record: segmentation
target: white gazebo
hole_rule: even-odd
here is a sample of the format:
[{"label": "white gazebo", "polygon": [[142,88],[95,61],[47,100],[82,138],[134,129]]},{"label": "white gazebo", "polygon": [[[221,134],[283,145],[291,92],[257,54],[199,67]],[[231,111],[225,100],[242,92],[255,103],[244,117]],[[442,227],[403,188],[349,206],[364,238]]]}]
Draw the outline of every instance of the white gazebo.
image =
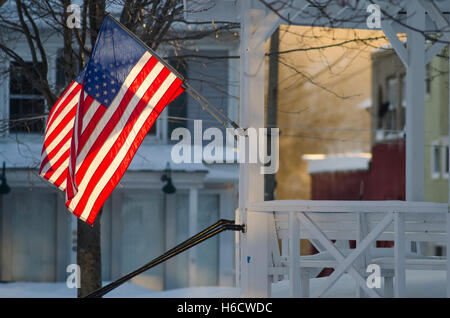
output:
[{"label": "white gazebo", "polygon": [[[343,7],[340,1],[328,1],[286,0],[271,10],[258,0],[193,1],[185,0],[186,18],[192,21],[232,21],[241,23],[240,44],[240,124],[242,128],[264,126],[264,84],[265,42],[279,25],[289,23],[298,25],[361,29],[369,29],[366,21],[370,14],[366,8],[376,3],[381,9],[381,27],[406,69],[406,92],[407,96],[406,121],[406,202],[394,201],[359,201],[355,202],[335,201],[263,201],[264,175],[260,173],[260,164],[241,164],[239,180],[239,204],[238,221],[246,224],[247,232],[240,235],[237,247],[237,280],[244,296],[271,297],[271,283],[288,276],[292,297],[308,296],[308,282],[316,267],[334,267],[335,271],[313,296],[322,296],[345,271],[354,277],[359,287],[357,293],[375,297],[380,296],[380,291],[366,286],[366,266],[372,263],[380,265],[386,288],[393,287],[395,297],[405,297],[405,268],[447,270],[447,295],[450,296],[450,264],[444,259],[408,255],[406,241],[437,241],[447,243],[447,255],[450,255],[450,220],[447,204],[424,203],[424,126],[425,66],[450,42],[450,26],[449,22],[450,2],[443,0],[399,0],[395,1],[375,0],[348,0]],[[315,258],[299,256],[299,238],[309,238],[323,253]],[[395,239],[395,247],[392,256],[374,249],[373,244],[376,239]],[[349,251],[337,248],[330,239],[356,239],[358,248]],[[426,33],[442,35],[431,47],[426,40]],[[407,41],[406,45],[396,36],[400,33],[406,33]],[[284,244],[280,255],[276,239],[282,239]],[[387,289],[384,296],[390,295]]]}]

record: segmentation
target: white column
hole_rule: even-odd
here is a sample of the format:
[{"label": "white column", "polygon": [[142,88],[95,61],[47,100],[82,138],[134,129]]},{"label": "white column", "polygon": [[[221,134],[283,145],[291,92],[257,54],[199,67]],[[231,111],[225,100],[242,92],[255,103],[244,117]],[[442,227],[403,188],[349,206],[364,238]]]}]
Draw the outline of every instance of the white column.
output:
[{"label": "white column", "polygon": [[395,271],[395,287],[394,294],[396,298],[401,298],[406,297],[406,293],[405,256],[406,249],[405,242],[405,237],[404,214],[396,211],[395,215],[394,226],[394,230],[395,242],[394,249],[395,265],[394,263]]},{"label": "white column", "polygon": [[[188,220],[189,224],[189,233],[188,237],[191,237],[196,234],[199,230],[197,227],[198,200],[198,188],[189,188],[189,216]],[[188,271],[189,269],[189,286],[191,287],[195,286],[196,282],[196,251],[195,247],[188,250],[189,266]]]},{"label": "white column", "polygon": [[[406,92],[407,98],[406,121],[406,201],[424,201],[424,122],[425,78],[425,40],[422,33],[409,29],[407,33],[407,41],[408,63],[406,79]],[[425,12],[422,6],[415,0],[408,6],[408,19],[407,23],[417,29],[421,30],[425,30]]]},{"label": "white column", "polygon": [[[447,267],[447,297],[450,298],[450,212],[448,212],[447,215],[447,225],[446,229],[447,235],[447,248],[446,246],[447,251],[446,256],[447,254],[447,259],[446,263]],[[449,87],[449,98],[448,119],[448,137],[449,153],[450,151],[450,84]],[[450,44],[448,47],[449,60],[448,62],[449,76],[449,84],[450,82]],[[448,197],[449,207],[450,205],[450,177],[449,175],[448,182]],[[449,159],[450,157],[450,152],[449,154]]]},{"label": "white column", "polygon": [[[240,284],[243,296],[254,297],[270,297],[270,291],[268,279],[268,255],[267,216],[261,213],[257,213],[245,210],[248,202],[263,201],[264,179],[259,170],[261,164],[249,164],[241,163],[239,177],[239,204],[240,222],[246,224],[247,232],[241,235],[240,244],[241,248],[240,255]],[[241,9],[240,66],[240,127],[245,128],[259,128],[264,126],[264,64],[265,60],[264,41],[255,48],[251,48],[253,41],[257,41],[252,34],[256,31],[256,27],[264,16],[264,11],[260,2],[252,0],[240,1]]]},{"label": "white column", "polygon": [[300,256],[300,227],[298,218],[296,212],[289,212],[289,218],[288,216],[289,224],[289,287],[290,297],[297,298],[301,296],[301,279]]}]

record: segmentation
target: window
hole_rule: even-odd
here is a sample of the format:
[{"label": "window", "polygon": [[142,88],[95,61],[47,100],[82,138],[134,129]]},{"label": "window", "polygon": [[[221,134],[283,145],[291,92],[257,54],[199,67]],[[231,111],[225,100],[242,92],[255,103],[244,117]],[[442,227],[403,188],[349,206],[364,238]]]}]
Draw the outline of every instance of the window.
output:
[{"label": "window", "polygon": [[443,176],[444,178],[448,178],[449,176],[449,146],[447,145],[442,147],[442,166]]},{"label": "window", "polygon": [[[169,141],[172,133],[175,128],[182,127],[187,127],[186,121],[187,113],[187,103],[186,92],[184,92],[179,96],[166,107],[161,115],[161,119],[157,120],[149,131],[147,135],[157,139],[165,140],[166,136]],[[185,61],[178,59],[171,59],[168,63],[176,69],[182,76],[186,76],[186,72],[187,68]]]},{"label": "window", "polygon": [[[215,286],[219,284],[219,241],[218,237],[212,237],[196,248],[197,265],[197,271],[196,284],[199,286]],[[220,197],[218,194],[208,193],[199,194],[198,201],[197,227],[196,231],[203,229],[216,222],[220,219]]]},{"label": "window", "polygon": [[397,129],[396,125],[397,121],[397,108],[398,86],[398,82],[397,77],[393,77],[388,79],[387,86],[388,108],[384,120],[385,128],[393,130]]},{"label": "window", "polygon": [[401,78],[402,91],[401,102],[402,106],[405,107],[406,107],[407,103],[406,90],[406,77],[404,74]]},{"label": "window", "polygon": [[[160,139],[161,137],[162,123],[161,119],[157,119],[152,126],[147,134],[147,136],[150,136],[157,139]],[[162,118],[165,115],[161,115]]]},{"label": "window", "polygon": [[[165,233],[163,223],[165,219],[164,206],[164,198],[161,191],[154,191],[150,193],[137,190],[131,190],[122,192],[119,200],[120,204],[116,218],[120,227],[119,235],[117,239],[119,258],[115,261],[120,270],[119,275],[121,276],[132,271],[141,266],[150,260],[157,257],[165,252]],[[157,266],[141,274],[140,278],[147,282],[150,287],[160,291],[163,287],[164,266]]]},{"label": "window", "polygon": [[389,109],[391,110],[396,108],[397,100],[397,96],[398,92],[397,91],[398,81],[396,77],[394,77],[388,79],[387,87],[388,93],[387,91],[389,105]]},{"label": "window", "polygon": [[[65,63],[64,59],[64,55],[63,49],[59,49],[57,53],[56,62],[56,85],[57,91],[61,93],[61,94],[68,84],[67,82],[66,84],[66,79],[64,67]],[[70,81],[72,79],[69,79],[69,83]]]},{"label": "window", "polygon": [[[190,222],[194,222],[193,226],[196,233],[218,221],[220,217],[220,195],[216,193],[202,192],[198,194],[198,207],[195,218],[190,218],[189,211],[189,194],[180,191],[171,196],[171,202],[168,204],[173,206],[167,210],[166,227],[166,231],[170,231],[166,235],[167,245],[172,246],[180,243],[189,238],[190,229],[189,226]],[[220,242],[217,237],[213,237],[194,248],[196,262],[193,286],[213,286],[219,284],[219,260]],[[166,263],[165,274],[165,289],[183,288],[189,286],[189,271],[185,269],[189,268],[189,253],[182,253],[172,260]]]},{"label": "window", "polygon": [[426,94],[430,94],[431,90],[431,79],[432,81],[431,74],[431,65],[429,62],[426,66],[426,75],[425,73],[426,80],[425,78],[426,84]]},{"label": "window", "polygon": [[[169,141],[172,133],[176,128],[182,127],[187,128],[187,97],[186,92],[184,92],[179,96],[172,102],[168,108],[168,118],[167,137]],[[179,59],[173,59],[168,62],[183,76],[187,76],[187,64],[185,60]]]},{"label": "window", "polygon": [[[66,65],[64,58],[64,51],[62,48],[57,50],[56,65],[55,82],[57,91],[59,92],[58,95],[61,95],[66,88],[67,88],[74,78],[72,77],[74,76],[69,76],[69,78],[67,78],[65,73],[66,71],[65,67]],[[79,61],[75,61],[74,65],[73,65],[75,72],[75,77],[81,71],[79,63]],[[87,61],[85,61],[86,65]]]},{"label": "window", "polygon": [[436,179],[440,177],[441,165],[441,161],[440,146],[438,142],[434,142],[432,145],[431,150],[432,148],[431,157],[431,177],[432,179]]},{"label": "window", "polygon": [[[225,114],[227,114],[229,105],[228,84],[228,60],[221,58],[216,59],[211,57],[222,57],[228,55],[228,50],[201,50],[200,54],[211,58],[198,57],[187,60],[180,57],[169,59],[169,63],[183,76],[184,76],[195,89]],[[202,120],[203,131],[211,127],[222,129],[221,125],[206,111],[202,107],[195,99],[184,92],[173,101],[165,110],[164,116],[168,120],[160,122],[165,125],[162,130],[161,136],[169,141],[173,131],[177,128],[187,128],[193,134],[194,124],[193,119]],[[194,55],[200,52],[187,50],[176,54],[190,55]]]},{"label": "window", "polygon": [[[10,69],[9,112],[10,116],[9,131],[13,132],[42,133],[44,131],[45,123],[45,118],[35,118],[46,113],[46,107],[44,98],[40,92],[33,86],[23,67],[17,63],[11,62]],[[33,65],[30,61],[27,65],[31,66]]]}]

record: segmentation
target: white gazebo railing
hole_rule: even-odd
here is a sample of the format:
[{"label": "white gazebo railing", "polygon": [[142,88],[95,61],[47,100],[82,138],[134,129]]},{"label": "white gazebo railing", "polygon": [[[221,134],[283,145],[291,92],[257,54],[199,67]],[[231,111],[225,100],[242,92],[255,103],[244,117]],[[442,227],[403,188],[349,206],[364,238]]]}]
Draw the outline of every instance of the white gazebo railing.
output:
[{"label": "white gazebo railing", "polygon": [[[309,279],[314,277],[321,268],[333,267],[334,271],[311,297],[319,297],[329,290],[344,273],[348,273],[355,279],[358,288],[357,293],[361,290],[370,297],[392,296],[391,288],[394,280],[394,296],[399,297],[406,297],[405,276],[405,269],[425,269],[446,270],[447,260],[441,257],[428,257],[413,253],[408,248],[412,241],[450,243],[448,204],[421,202],[385,201],[319,201],[297,200],[280,200],[249,203],[248,212],[259,213],[267,220],[268,227],[259,231],[268,231],[265,235],[269,242],[255,241],[252,246],[247,246],[251,250],[259,250],[269,247],[267,251],[268,260],[267,264],[259,264],[261,268],[260,273],[268,273],[262,278],[270,288],[271,282],[276,282],[284,276],[289,279],[291,297],[309,296]],[[381,275],[385,280],[385,290],[382,296],[376,288],[369,288],[366,282],[366,269],[369,264],[377,264],[381,269]],[[300,256],[300,239],[309,239],[320,252],[311,256]],[[355,249],[338,247],[332,240],[353,240],[357,242]],[[395,241],[394,248],[376,248],[376,240]],[[278,241],[282,241],[280,251]],[[446,280],[450,278],[448,271]]]}]

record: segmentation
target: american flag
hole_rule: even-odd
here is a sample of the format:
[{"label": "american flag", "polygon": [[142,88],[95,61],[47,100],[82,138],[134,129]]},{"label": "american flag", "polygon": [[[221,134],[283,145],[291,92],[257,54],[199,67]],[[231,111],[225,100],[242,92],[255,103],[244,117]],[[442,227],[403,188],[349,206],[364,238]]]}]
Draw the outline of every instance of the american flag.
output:
[{"label": "american flag", "polygon": [[[68,169],[66,173],[66,185],[63,180],[58,186],[66,191],[66,207],[76,216],[92,225],[99,210],[121,179],[141,143],[159,115],[167,105],[183,92],[183,80],[152,52],[131,35],[110,16],[106,16],[103,22],[79,89],[79,102],[73,120],[73,133],[71,137],[68,156],[61,165]],[[50,115],[47,125],[47,131],[52,125],[54,116]],[[48,152],[47,132],[43,152]],[[66,138],[62,135],[61,140]]]},{"label": "american flag", "polygon": [[52,108],[48,117],[45,134],[44,143],[41,155],[40,176],[47,180],[63,191],[65,191],[69,158],[69,154],[74,123],[76,112],[82,85],[81,85],[84,74],[84,69],[78,76],[68,87],[63,93],[59,99]]}]

